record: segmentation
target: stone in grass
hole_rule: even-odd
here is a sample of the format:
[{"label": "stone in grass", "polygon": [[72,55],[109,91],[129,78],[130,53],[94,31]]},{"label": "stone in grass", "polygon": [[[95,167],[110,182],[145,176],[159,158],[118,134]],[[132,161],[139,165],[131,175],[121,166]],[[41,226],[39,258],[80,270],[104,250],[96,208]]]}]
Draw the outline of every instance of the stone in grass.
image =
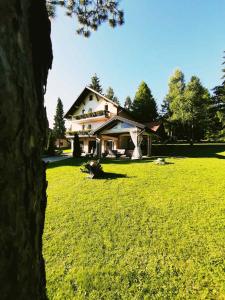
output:
[{"label": "stone in grass", "polygon": [[155,160],[155,164],[160,165],[165,165],[166,163],[165,158],[159,158]]},{"label": "stone in grass", "polygon": [[88,162],[83,164],[80,170],[81,170],[81,172],[87,173],[89,174],[88,178],[92,179],[99,178],[103,177],[104,173],[102,169],[102,167],[99,160],[91,160],[93,161],[88,161]]}]

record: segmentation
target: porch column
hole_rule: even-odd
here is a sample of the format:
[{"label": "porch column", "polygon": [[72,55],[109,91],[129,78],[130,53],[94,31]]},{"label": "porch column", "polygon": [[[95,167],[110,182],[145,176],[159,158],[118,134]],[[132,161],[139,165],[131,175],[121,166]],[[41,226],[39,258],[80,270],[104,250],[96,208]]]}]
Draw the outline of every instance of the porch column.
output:
[{"label": "porch column", "polygon": [[131,159],[141,159],[142,157],[141,144],[141,143],[143,139],[142,133],[138,128],[134,128],[130,130],[130,135],[135,147]]},{"label": "porch column", "polygon": [[151,136],[148,136],[147,151],[147,156],[150,157],[152,153],[152,140]]},{"label": "porch column", "polygon": [[98,158],[101,158],[102,148],[102,141],[100,137],[96,137],[96,144],[97,154]]}]

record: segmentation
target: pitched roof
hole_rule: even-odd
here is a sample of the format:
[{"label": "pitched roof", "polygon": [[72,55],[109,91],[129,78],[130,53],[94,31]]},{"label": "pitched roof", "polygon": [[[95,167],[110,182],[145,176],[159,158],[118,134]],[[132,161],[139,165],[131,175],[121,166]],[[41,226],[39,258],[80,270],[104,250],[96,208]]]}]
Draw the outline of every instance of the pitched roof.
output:
[{"label": "pitched roof", "polygon": [[91,88],[87,86],[86,86],[78,97],[70,108],[64,116],[64,118],[68,118],[72,115],[76,108],[78,108],[80,104],[83,100],[90,92],[94,93],[97,97],[101,97],[102,98],[108,102],[112,104],[116,107],[120,107],[119,105],[114,102],[103,95],[99,93]]},{"label": "pitched roof", "polygon": [[[118,121],[122,121],[121,122],[130,124],[143,130],[146,130],[147,132],[156,134],[157,131],[161,124],[160,123],[161,122],[150,122],[153,123],[155,124],[150,125],[150,123],[148,125],[125,118],[122,117],[117,115],[105,122],[97,128],[90,133],[94,135],[99,133],[110,125],[112,125]],[[155,123],[159,123],[156,127]]]}]

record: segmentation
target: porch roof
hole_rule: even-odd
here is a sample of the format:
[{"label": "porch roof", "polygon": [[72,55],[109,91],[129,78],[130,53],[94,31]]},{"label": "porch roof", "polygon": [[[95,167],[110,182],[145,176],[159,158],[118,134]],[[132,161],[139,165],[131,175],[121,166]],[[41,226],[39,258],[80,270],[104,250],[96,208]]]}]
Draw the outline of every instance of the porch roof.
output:
[{"label": "porch roof", "polygon": [[[132,127],[136,127],[142,130],[145,130],[146,133],[149,133],[156,134],[156,132],[160,125],[157,127],[156,128],[154,123],[154,127],[153,131],[149,125],[151,124],[145,124],[134,121],[117,115],[110,119],[94,130],[90,133],[94,135],[99,134],[108,128],[112,128],[111,127],[119,122],[128,124],[132,126]],[[125,130],[121,130],[121,133],[125,132],[123,131]],[[129,128],[127,128],[127,131],[129,131]]]}]

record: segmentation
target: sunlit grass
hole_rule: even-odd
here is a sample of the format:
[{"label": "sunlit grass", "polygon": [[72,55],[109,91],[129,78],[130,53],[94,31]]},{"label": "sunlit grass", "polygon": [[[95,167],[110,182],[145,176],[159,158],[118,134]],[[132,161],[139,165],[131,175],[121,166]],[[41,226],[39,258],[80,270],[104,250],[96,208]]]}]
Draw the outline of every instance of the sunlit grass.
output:
[{"label": "sunlit grass", "polygon": [[210,157],[166,159],[170,164],[163,166],[155,165],[152,160],[137,162],[106,161],[103,165],[104,171],[127,175],[126,178],[95,180],[88,179],[79,170],[80,161],[71,159],[57,163],[51,164],[47,172],[48,182],[48,201],[44,239],[44,253],[46,264],[48,295],[50,299],[225,299],[225,288],[224,284],[225,266],[225,160],[209,154]]}]

